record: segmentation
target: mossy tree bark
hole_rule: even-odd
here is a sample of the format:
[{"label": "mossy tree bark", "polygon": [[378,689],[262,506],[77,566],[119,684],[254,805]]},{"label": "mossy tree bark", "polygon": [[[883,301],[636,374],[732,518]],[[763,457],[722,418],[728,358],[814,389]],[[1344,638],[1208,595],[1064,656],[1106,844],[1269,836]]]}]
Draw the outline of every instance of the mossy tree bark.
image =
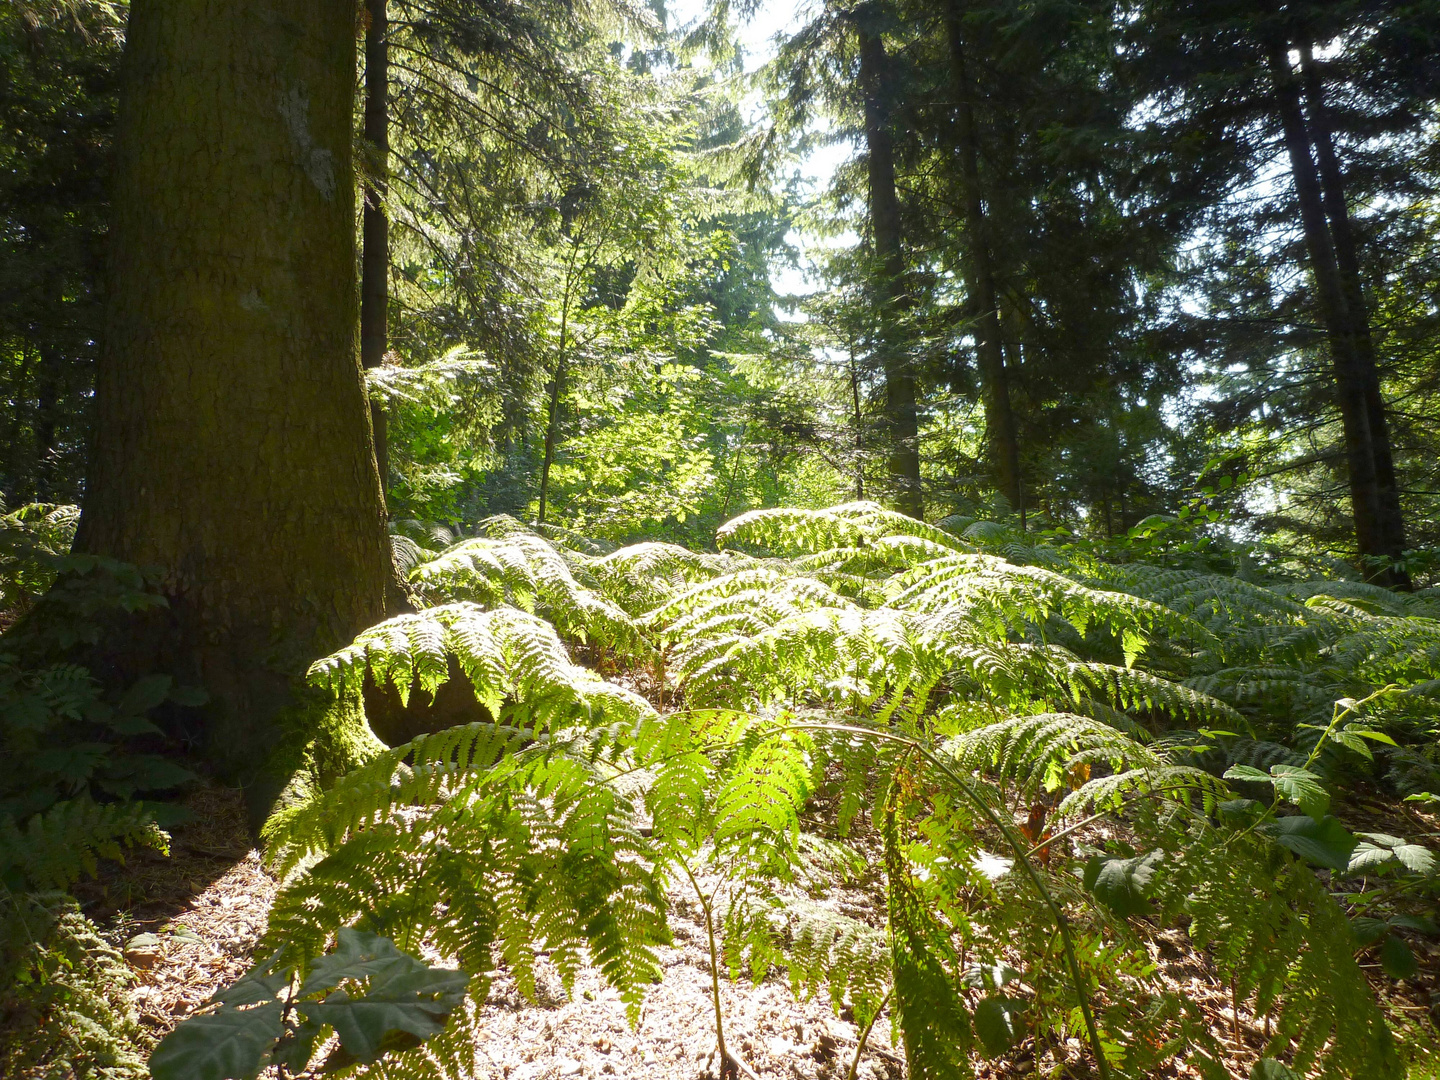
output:
[{"label": "mossy tree bark", "polygon": [[108,334],[97,373],[95,441],[77,548],[158,568],[170,608],[112,634],[96,661],[111,679],[160,670],[203,683],[212,694],[201,733],[202,748],[224,774],[244,782],[260,777],[306,663],[382,617],[389,562],[382,499],[357,348],[355,209],[352,144],[357,17],[353,0],[133,0],[129,24],[113,196]]}]

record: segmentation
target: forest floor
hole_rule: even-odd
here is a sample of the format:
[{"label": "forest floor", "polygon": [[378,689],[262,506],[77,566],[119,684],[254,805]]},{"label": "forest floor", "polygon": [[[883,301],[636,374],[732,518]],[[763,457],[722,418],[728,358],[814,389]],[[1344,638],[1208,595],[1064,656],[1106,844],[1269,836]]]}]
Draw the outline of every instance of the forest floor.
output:
[{"label": "forest floor", "polygon": [[[251,846],[239,791],[207,786],[187,799],[195,820],[174,830],[171,857],[143,852],[81,893],[88,912],[123,951],[135,973],[132,996],[144,1025],[158,1037],[249,968],[278,885]],[[503,972],[497,977],[479,1018],[474,1075],[478,1080],[561,1080],[572,1077],[696,1080],[717,1075],[707,940],[695,905],[675,895],[674,945],[660,950],[664,979],[646,998],[638,1026],[631,1028],[622,1002],[593,970],[583,969],[568,996],[554,966],[543,960],[537,968],[536,1001],[527,1001]],[[843,1080],[856,1056],[857,1026],[834,1013],[827,1000],[797,1001],[782,973],[774,972],[762,983],[722,981],[722,1005],[729,1045],[759,1077],[792,1080]],[[1205,956],[1191,948],[1182,931],[1155,932],[1151,955],[1169,980],[1203,1008],[1231,1053],[1227,1066],[1234,1077],[1248,1077],[1264,1038],[1263,1025],[1242,1008],[1238,1033],[1225,991]],[[1440,1001],[1440,949],[1426,941],[1418,949],[1424,970],[1419,978],[1398,985],[1377,974],[1376,986],[1394,1020],[1429,1027],[1432,998]],[[1077,1041],[1037,1051],[1033,1043],[978,1069],[985,1080],[1034,1075],[1088,1077]],[[904,1051],[893,1044],[883,1015],[871,1033],[856,1071],[857,1080],[902,1080]],[[875,893],[849,889],[828,897],[853,915],[868,908],[878,926],[884,909]],[[1161,1075],[1178,1078],[1197,1075],[1178,1062]]]}]

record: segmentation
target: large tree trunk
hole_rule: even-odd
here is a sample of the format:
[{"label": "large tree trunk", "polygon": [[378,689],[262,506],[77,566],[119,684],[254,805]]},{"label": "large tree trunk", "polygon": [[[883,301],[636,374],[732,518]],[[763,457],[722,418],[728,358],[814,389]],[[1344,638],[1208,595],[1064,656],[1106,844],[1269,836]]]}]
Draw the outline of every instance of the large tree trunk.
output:
[{"label": "large tree trunk", "polygon": [[356,26],[354,4],[345,0],[133,0],[117,139],[107,336],[97,372],[95,442],[77,548],[156,568],[170,607],[115,634],[97,658],[111,679],[159,669],[208,687],[202,749],[224,774],[244,782],[255,779],[284,726],[278,713],[295,700],[295,679],[312,660],[383,616],[388,560],[384,515],[356,341],[355,222],[352,145]]},{"label": "large tree trunk", "polygon": [[[1405,530],[1386,407],[1384,402],[1356,242],[1323,85],[1313,57],[1313,46],[1304,40],[1299,49],[1310,132],[1318,161],[1322,201],[1333,239],[1337,269],[1347,309],[1356,374],[1365,396],[1377,488],[1377,508],[1383,553],[1396,558],[1405,550]],[[1408,577],[1401,572],[1396,575],[1398,584],[1408,584]]]},{"label": "large tree trunk", "polygon": [[1300,102],[1300,95],[1284,41],[1272,40],[1267,43],[1267,56],[1274,87],[1274,97],[1292,172],[1305,240],[1319,300],[1319,311],[1329,344],[1346,451],[1348,478],[1359,553],[1363,559],[1387,555],[1380,510],[1379,487],[1364,374],[1356,352],[1349,311],[1324,210],[1323,198]]},{"label": "large tree trunk", "polygon": [[1010,398],[1009,381],[1004,358],[996,288],[979,173],[979,155],[974,103],[974,84],[967,67],[961,4],[952,2],[946,16],[952,67],[952,86],[955,97],[955,135],[959,156],[966,258],[963,265],[966,290],[976,310],[976,349],[991,457],[995,467],[999,489],[1016,513],[1023,512],[1017,428]]},{"label": "large tree trunk", "polygon": [[871,224],[879,279],[882,368],[885,379],[885,413],[888,447],[888,472],[896,490],[897,509],[916,518],[923,518],[923,501],[919,465],[916,381],[912,363],[905,347],[900,319],[913,304],[906,285],[902,249],[900,212],[896,187],[890,115],[889,61],[881,37],[861,22],[857,28],[867,150]]}]

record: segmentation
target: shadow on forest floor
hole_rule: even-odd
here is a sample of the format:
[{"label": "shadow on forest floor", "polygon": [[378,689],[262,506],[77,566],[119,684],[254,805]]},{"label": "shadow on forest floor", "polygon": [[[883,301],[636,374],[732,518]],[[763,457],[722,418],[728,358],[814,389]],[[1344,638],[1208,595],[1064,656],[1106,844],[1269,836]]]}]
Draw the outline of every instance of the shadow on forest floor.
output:
[{"label": "shadow on forest floor", "polygon": [[235,980],[251,966],[251,953],[263,930],[277,883],[264,869],[247,828],[247,818],[241,790],[206,784],[187,795],[181,804],[193,815],[190,821],[171,830],[171,855],[145,850],[129,852],[124,865],[107,864],[98,880],[84,882],[74,890],[85,912],[123,953],[137,977],[131,993],[143,1024],[153,1033],[161,1036],[223,986]]}]

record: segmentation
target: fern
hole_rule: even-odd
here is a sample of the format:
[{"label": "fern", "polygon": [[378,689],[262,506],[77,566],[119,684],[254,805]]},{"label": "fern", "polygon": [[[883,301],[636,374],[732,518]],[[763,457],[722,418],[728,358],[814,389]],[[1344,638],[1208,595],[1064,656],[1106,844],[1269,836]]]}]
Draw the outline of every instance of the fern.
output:
[{"label": "fern", "polygon": [[309,671],[310,682],[339,696],[360,691],[368,674],[376,683],[393,685],[405,701],[414,688],[433,694],[449,677],[449,657],[455,657],[479,700],[492,716],[523,723],[542,731],[582,716],[594,721],[633,722],[654,713],[650,705],[637,694],[598,677],[588,669],[573,663],[553,627],[541,618],[509,607],[488,611],[475,604],[462,602],[388,620],[361,634],[350,646],[316,662]]},{"label": "fern", "polygon": [[30,816],[22,825],[12,817],[0,815],[0,881],[14,891],[39,891],[65,889],[83,876],[96,874],[99,857],[122,861],[125,848],[140,846],[168,853],[168,837],[154,822],[151,809],[140,803],[117,803],[99,804],[83,797],[56,803],[47,810]]},{"label": "fern", "polygon": [[149,1076],[143,1058],[150,1042],[125,991],[133,976],[118,952],[104,941],[73,898],[60,892],[20,893],[0,891],[0,1000],[4,1001],[5,1023],[0,1029],[0,1073],[6,1076],[105,1077],[114,1080],[143,1080]]},{"label": "fern", "polygon": [[584,642],[595,642],[627,655],[638,655],[644,648],[639,628],[624,610],[577,580],[567,559],[546,540],[518,529],[501,538],[479,537],[460,541],[412,570],[409,577],[431,599],[472,601],[488,607],[509,605],[544,616],[561,633]]},{"label": "fern", "polygon": [[[387,751],[270,821],[268,856],[286,878],[267,940],[293,943],[308,964],[347,926],[387,935],[403,948],[433,947],[471,972],[470,1000],[426,1047],[376,1065],[384,1075],[461,1075],[466,1027],[501,965],[530,993],[537,950],[548,950],[568,984],[582,963],[595,963],[633,1011],[657,970],[653,947],[668,938],[668,889],[692,896],[706,928],[722,1072],[736,1067],[719,1004],[720,978],[785,969],[796,992],[852,1002],[865,1021],[888,999],[914,1077],[966,1075],[974,1055],[1001,1055],[1023,1038],[1084,1038],[1102,1075],[1182,1057],[1206,1075],[1223,1075],[1219,1046],[1198,1012],[1155,975],[1136,915],[1188,923],[1237,992],[1277,1018],[1271,1054],[1337,1077],[1368,1056],[1388,1076],[1395,1056],[1355,965],[1344,918],[1314,873],[1291,857],[1343,843],[1348,834],[1304,788],[1369,765],[1368,746],[1389,731],[1433,734],[1440,721],[1434,598],[1404,599],[1358,587],[1256,583],[1209,572],[1106,563],[977,521],[931,527],[865,502],[822,510],[754,510],[721,527],[718,555],[648,542],[605,552],[568,533],[540,534],[507,517],[489,518],[411,572],[442,605],[380,624],[311,669],[312,683],[351,696],[371,682],[431,693],[453,675],[467,680],[488,717]],[[876,931],[802,895],[815,819],[847,837],[875,825],[883,855],[888,925]],[[642,662],[658,700],[685,705],[671,713],[574,662],[561,637]],[[1225,774],[1263,781],[1270,808],[1235,798]],[[1277,816],[1282,797],[1309,800],[1315,819]],[[1317,973],[1326,964],[1341,973],[1333,995]],[[1103,820],[1102,847],[1082,830]]]}]

